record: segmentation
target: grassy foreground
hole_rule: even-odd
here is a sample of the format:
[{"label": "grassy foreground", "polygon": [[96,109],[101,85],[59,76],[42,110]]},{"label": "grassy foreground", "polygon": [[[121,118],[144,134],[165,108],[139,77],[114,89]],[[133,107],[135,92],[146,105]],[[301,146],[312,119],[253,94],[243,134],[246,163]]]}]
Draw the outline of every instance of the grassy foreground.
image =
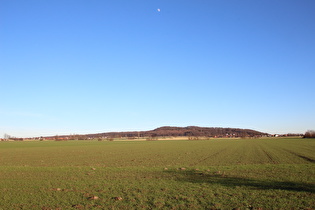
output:
[{"label": "grassy foreground", "polygon": [[0,209],[123,209],[223,209],[293,209],[315,209],[315,141],[311,139],[290,139],[226,139],[191,141],[158,141],[108,142],[86,141],[48,142],[0,142]]}]

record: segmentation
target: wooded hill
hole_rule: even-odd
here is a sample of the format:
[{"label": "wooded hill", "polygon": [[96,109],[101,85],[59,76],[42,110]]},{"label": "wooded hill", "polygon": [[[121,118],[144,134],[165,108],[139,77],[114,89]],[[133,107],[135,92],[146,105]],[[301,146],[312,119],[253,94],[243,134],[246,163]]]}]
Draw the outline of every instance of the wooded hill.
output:
[{"label": "wooded hill", "polygon": [[99,138],[103,137],[110,138],[120,138],[125,137],[129,138],[148,137],[179,137],[183,136],[190,137],[219,137],[217,138],[224,137],[259,137],[269,135],[268,133],[263,133],[258,131],[247,129],[231,128],[209,127],[199,127],[195,126],[181,127],[173,127],[167,126],[163,127],[148,131],[143,131],[121,132],[112,132],[92,134],[83,135],[88,138]]}]

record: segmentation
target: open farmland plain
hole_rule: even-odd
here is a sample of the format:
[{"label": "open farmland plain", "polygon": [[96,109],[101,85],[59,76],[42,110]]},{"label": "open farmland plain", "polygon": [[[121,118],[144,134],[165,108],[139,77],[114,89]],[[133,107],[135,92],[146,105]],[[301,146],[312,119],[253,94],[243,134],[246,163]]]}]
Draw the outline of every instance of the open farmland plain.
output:
[{"label": "open farmland plain", "polygon": [[89,209],[93,208],[112,209],[164,209],[260,209],[315,209],[315,141],[311,139],[287,138],[271,139],[220,139],[189,141],[106,141],[66,141],[0,142],[0,209]]}]

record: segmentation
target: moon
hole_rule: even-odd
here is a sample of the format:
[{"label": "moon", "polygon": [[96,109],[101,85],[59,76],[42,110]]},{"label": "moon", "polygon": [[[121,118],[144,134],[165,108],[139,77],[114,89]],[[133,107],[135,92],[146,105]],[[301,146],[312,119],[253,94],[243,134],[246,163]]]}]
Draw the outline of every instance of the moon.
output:
[{"label": "moon", "polygon": [[159,13],[161,11],[159,7],[157,10]]}]

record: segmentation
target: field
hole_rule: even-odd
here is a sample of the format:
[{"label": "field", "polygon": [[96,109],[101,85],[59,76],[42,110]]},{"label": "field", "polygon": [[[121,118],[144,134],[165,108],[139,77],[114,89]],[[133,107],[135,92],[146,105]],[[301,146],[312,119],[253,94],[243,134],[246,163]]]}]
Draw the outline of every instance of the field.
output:
[{"label": "field", "polygon": [[315,141],[311,139],[286,138],[271,139],[218,139],[191,141],[122,141],[66,141],[0,142],[0,209],[123,209],[260,209],[315,209]]}]

